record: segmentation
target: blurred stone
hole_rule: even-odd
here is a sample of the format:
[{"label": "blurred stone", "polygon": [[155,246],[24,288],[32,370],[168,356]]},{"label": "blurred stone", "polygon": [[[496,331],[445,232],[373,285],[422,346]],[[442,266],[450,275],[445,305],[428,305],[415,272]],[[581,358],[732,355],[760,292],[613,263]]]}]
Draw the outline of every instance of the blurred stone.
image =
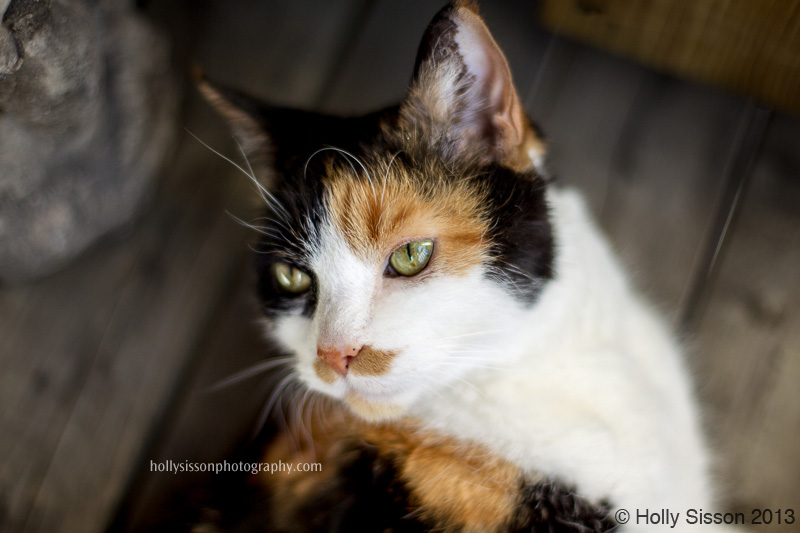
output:
[{"label": "blurred stone", "polygon": [[0,29],[0,280],[16,282],[56,271],[100,237],[129,220],[138,211],[166,157],[171,154],[176,132],[179,86],[171,69],[169,42],[138,13],[133,3],[119,0],[10,0],[0,0],[0,8],[5,8]]},{"label": "blurred stone", "polygon": [[0,77],[4,78],[18,69],[21,64],[21,59],[14,35],[9,29],[4,26],[0,25]]}]

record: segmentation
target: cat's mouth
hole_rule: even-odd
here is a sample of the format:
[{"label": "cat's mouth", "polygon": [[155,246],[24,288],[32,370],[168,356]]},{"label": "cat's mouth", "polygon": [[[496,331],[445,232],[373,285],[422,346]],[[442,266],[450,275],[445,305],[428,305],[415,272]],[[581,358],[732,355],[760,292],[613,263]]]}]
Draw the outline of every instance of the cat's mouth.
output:
[{"label": "cat's mouth", "polygon": [[383,350],[366,344],[354,357],[349,358],[347,364],[337,370],[337,360],[325,353],[317,358],[313,364],[314,373],[321,381],[337,390],[335,394],[358,415],[371,421],[384,420],[397,417],[405,412],[413,392],[408,389],[406,381],[395,374],[391,376],[393,364],[399,353],[393,350]]}]

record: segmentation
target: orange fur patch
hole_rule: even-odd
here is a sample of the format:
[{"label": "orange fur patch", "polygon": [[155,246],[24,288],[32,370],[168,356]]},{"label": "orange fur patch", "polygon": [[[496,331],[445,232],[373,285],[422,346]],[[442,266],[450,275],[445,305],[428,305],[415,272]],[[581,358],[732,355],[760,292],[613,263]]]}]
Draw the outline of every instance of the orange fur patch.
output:
[{"label": "orange fur patch", "polygon": [[313,368],[315,372],[319,379],[325,383],[330,384],[334,383],[338,377],[336,373],[332,367],[320,359],[318,357],[313,364]]},{"label": "orange fur patch", "polygon": [[391,363],[397,353],[373,349],[371,346],[364,346],[354,358],[350,361],[349,370],[353,375],[362,376],[379,376],[387,374],[391,368]]},{"label": "orange fur patch", "polygon": [[411,424],[384,424],[365,428],[361,438],[379,449],[382,454],[392,456],[413,500],[425,518],[437,524],[442,530],[473,531],[505,531],[513,524],[522,501],[522,473],[517,467],[501,459],[479,445],[460,442],[445,436],[422,430]]},{"label": "orange fur patch", "polygon": [[483,239],[489,227],[483,209],[486,193],[477,186],[469,184],[466,176],[460,180],[446,179],[438,174],[444,171],[434,167],[411,170],[404,168],[397,162],[386,161],[377,168],[370,169],[372,181],[363,176],[354,176],[350,170],[340,167],[330,167],[327,182],[329,211],[336,226],[340,229],[354,252],[366,261],[382,264],[395,249],[410,240],[430,238],[436,242],[429,270],[460,274],[488,258],[488,243]]},{"label": "orange fur patch", "polygon": [[[523,131],[523,137],[522,141],[518,146],[507,149],[502,163],[518,172],[525,172],[535,168],[534,159],[543,160],[547,152],[547,146],[545,141],[537,135],[534,129],[528,125]],[[522,118],[527,124],[528,120],[526,116]]]}]

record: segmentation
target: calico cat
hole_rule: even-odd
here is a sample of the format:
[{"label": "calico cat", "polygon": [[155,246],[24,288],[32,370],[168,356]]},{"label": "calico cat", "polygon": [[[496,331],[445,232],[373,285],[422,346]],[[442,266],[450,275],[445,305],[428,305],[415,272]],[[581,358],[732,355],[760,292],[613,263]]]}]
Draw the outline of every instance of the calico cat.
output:
[{"label": "calico cat", "polygon": [[358,118],[339,118],[268,106],[235,91],[202,81],[200,90],[230,122],[248,155],[266,168],[261,191],[267,210],[255,259],[267,335],[292,359],[293,373],[307,389],[337,402],[314,421],[309,439],[293,445],[289,432],[275,438],[264,452],[264,461],[323,461],[322,472],[254,476],[232,510],[220,507],[196,530],[331,531],[628,531],[616,510],[710,508],[711,489],[698,413],[679,347],[662,320],[637,296],[577,194],[550,186],[543,168],[545,141],[523,110],[507,61],[471,2],[457,1],[440,11],[424,33],[407,97],[397,106]]}]

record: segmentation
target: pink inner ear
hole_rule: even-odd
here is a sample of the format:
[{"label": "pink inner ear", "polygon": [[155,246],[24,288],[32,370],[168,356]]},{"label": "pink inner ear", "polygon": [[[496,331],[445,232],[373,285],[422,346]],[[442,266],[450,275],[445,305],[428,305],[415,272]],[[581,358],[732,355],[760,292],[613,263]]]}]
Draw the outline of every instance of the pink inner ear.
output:
[{"label": "pink inner ear", "polygon": [[472,110],[469,127],[492,128],[495,143],[502,152],[522,144],[526,126],[526,119],[514,87],[509,66],[504,55],[479,16],[467,8],[458,8],[456,23],[458,30],[455,38],[462,59],[469,73],[475,77],[476,91],[470,91],[468,97],[475,101],[467,101],[467,107]]}]

